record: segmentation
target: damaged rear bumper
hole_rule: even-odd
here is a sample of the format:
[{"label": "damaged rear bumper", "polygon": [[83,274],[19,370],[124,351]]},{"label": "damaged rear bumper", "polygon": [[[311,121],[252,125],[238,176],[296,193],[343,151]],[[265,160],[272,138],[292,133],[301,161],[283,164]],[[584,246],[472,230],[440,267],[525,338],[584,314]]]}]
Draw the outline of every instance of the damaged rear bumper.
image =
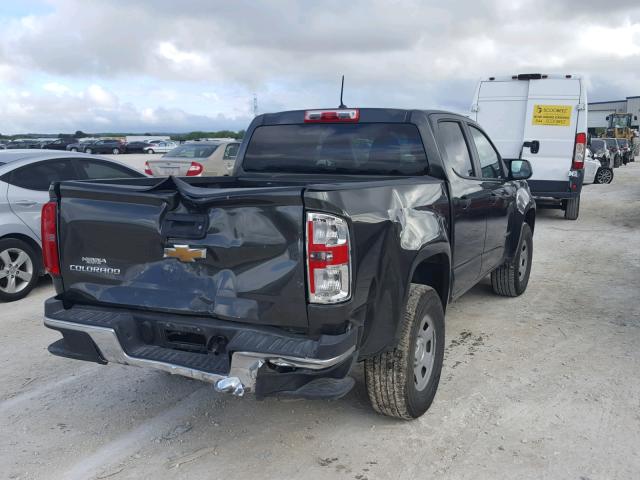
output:
[{"label": "damaged rear bumper", "polygon": [[[76,306],[64,310],[61,300],[49,299],[45,304],[44,325],[60,332],[64,337],[51,345],[48,350],[55,355],[105,364],[112,363],[151,368],[211,383],[219,391],[241,396],[249,392],[266,395],[282,392],[289,393],[312,381],[323,377],[344,378],[350,369],[356,353],[356,330],[351,330],[339,335],[322,335],[315,339],[273,328],[239,324],[215,319],[85,306]],[[182,331],[183,338],[196,339],[203,345],[182,341],[171,341],[170,334],[179,337]]]}]

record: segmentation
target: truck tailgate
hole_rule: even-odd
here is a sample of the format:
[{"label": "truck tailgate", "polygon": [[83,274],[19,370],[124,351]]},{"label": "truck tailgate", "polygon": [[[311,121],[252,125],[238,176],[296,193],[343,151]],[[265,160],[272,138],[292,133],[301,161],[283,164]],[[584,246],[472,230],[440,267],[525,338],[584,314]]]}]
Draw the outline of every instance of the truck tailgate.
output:
[{"label": "truck tailgate", "polygon": [[73,303],[108,305],[147,310],[210,316],[225,320],[277,326],[303,330],[307,328],[306,296],[304,263],[302,187],[218,188],[198,188],[173,178],[151,188],[64,181],[58,186],[60,262],[65,299]]}]

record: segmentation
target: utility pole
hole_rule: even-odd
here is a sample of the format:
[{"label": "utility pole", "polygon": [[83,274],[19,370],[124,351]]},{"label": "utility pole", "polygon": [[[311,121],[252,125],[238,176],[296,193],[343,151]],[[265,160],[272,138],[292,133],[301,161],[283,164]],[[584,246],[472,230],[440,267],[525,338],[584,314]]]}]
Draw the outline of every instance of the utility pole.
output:
[{"label": "utility pole", "polygon": [[254,117],[258,115],[258,103],[257,94],[254,93],[253,96],[253,111]]}]

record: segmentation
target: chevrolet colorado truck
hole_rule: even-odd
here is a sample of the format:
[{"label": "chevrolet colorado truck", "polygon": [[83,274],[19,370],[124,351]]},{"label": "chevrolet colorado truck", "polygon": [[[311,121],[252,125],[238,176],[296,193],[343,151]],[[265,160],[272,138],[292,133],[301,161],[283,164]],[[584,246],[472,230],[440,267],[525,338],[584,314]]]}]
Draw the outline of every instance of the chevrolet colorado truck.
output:
[{"label": "chevrolet colorado truck", "polygon": [[271,395],[310,398],[338,398],[349,392],[355,381],[348,375],[356,362],[364,362],[366,386],[373,408],[383,414],[408,420],[423,415],[434,399],[442,367],[445,344],[445,307],[489,274],[496,294],[515,297],[526,290],[531,266],[535,208],[526,180],[532,173],[527,160],[504,160],[479,124],[463,116],[440,111],[341,108],[263,114],[254,119],[239,150],[232,177],[176,177],[54,182],[42,214],[42,235],[45,266],[53,278],[57,294],[45,302],[45,325],[60,332],[63,338],[50,345],[51,354],[103,364],[116,363],[157,369],[213,383],[215,390],[240,395],[250,392],[259,398]]}]

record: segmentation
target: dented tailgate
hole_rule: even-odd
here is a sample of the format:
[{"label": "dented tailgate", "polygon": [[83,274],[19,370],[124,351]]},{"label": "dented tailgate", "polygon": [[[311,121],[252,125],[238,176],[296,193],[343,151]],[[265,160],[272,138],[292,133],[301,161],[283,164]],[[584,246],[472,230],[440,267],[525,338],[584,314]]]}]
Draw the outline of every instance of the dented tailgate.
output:
[{"label": "dented tailgate", "polygon": [[307,327],[303,238],[303,211],[301,187],[219,188],[195,188],[177,179],[170,178],[150,189],[76,182],[64,182],[58,186],[60,255],[64,298],[72,302],[118,306],[195,315],[206,315],[225,320],[303,329]]}]

